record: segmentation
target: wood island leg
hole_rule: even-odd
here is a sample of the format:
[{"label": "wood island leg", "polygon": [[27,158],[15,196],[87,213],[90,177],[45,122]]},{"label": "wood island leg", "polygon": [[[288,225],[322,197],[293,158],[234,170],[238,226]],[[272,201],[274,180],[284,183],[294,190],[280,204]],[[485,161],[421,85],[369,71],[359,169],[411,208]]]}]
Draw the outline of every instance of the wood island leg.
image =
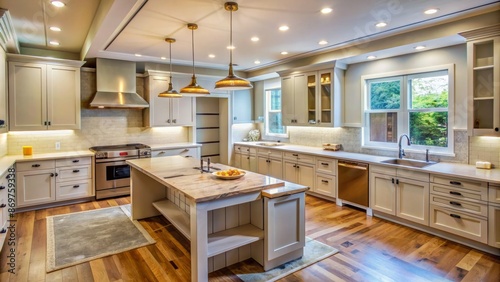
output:
[{"label": "wood island leg", "polygon": [[190,207],[190,218],[191,248],[191,281],[195,282],[198,281],[208,281],[208,244],[207,215],[207,204],[203,203],[193,203]]}]

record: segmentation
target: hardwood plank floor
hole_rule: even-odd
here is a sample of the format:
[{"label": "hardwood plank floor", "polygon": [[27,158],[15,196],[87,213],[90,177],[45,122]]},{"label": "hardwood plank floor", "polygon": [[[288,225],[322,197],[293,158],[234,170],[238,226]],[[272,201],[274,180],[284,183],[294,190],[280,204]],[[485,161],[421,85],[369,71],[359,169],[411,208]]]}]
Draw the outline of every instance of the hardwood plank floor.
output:
[{"label": "hardwood plank floor", "polygon": [[[339,249],[339,253],[281,279],[282,281],[500,281],[500,258],[432,235],[374,217],[369,217],[362,211],[346,206],[340,207],[330,202],[311,196],[306,196],[306,235]],[[16,214],[16,274],[9,273],[8,247],[6,243],[0,254],[0,281],[168,281],[190,281],[190,266],[189,241],[180,234],[170,223],[161,216],[146,219],[139,221],[158,243],[49,273],[45,273],[46,241],[46,217],[54,215],[126,204],[130,203],[130,197],[124,197],[27,212]],[[210,274],[210,281],[240,281],[233,271],[240,269],[262,269],[254,260],[248,260]]]}]

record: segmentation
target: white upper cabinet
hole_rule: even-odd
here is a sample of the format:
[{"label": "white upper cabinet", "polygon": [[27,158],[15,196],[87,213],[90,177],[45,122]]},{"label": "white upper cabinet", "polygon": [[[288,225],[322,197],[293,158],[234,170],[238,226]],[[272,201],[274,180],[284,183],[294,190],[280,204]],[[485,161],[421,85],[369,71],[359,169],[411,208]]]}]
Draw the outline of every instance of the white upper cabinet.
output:
[{"label": "white upper cabinet", "polygon": [[307,124],[307,111],[306,107],[307,99],[307,80],[305,74],[293,74],[295,75],[286,76],[282,77],[282,84],[281,88],[282,94],[282,119],[284,125],[303,125]]},{"label": "white upper cabinet", "polygon": [[51,59],[18,55],[8,55],[9,65],[9,114],[10,130],[37,130],[80,129],[80,67],[84,62],[65,60]]},{"label": "white upper cabinet", "polygon": [[[145,88],[146,86],[145,97],[149,104],[149,108],[144,109],[144,120],[145,126],[153,127],[176,126],[193,126],[195,123],[195,97],[170,98],[158,97],[158,94],[168,89],[169,79],[169,73],[154,71],[148,71],[148,75],[146,78]],[[180,91],[181,86],[175,85],[177,91]],[[187,85],[182,85],[183,87]]]},{"label": "white upper cabinet", "polygon": [[233,112],[233,123],[249,123],[253,122],[253,89],[243,90],[233,91],[233,108],[232,106]]},{"label": "white upper cabinet", "polygon": [[461,35],[467,38],[468,92],[468,129],[469,135],[482,136],[500,136],[500,31],[497,26],[483,28],[462,33]]}]

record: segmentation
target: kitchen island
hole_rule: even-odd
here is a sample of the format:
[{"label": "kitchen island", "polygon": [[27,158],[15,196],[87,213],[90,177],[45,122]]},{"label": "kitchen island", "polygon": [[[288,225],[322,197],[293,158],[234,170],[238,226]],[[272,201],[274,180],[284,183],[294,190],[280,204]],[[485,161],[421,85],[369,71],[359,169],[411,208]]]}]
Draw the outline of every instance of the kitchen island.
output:
[{"label": "kitchen island", "polygon": [[[133,220],[163,215],[191,242],[191,281],[206,281],[210,272],[252,257],[267,270],[302,256],[305,243],[305,192],[310,188],[248,171],[242,178],[231,180],[219,179],[210,173],[200,170],[200,161],[193,158],[186,158],[179,156],[127,160],[131,168],[131,210]],[[216,163],[211,170],[231,168]]]}]

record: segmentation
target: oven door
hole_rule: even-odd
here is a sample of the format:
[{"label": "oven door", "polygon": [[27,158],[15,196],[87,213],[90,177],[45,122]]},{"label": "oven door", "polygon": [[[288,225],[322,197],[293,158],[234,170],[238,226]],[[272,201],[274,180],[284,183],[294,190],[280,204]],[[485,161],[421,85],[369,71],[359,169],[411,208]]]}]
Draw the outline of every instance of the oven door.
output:
[{"label": "oven door", "polygon": [[95,189],[100,190],[113,188],[130,187],[130,166],[124,161],[117,161],[115,162],[108,162],[96,163],[95,170]]}]

